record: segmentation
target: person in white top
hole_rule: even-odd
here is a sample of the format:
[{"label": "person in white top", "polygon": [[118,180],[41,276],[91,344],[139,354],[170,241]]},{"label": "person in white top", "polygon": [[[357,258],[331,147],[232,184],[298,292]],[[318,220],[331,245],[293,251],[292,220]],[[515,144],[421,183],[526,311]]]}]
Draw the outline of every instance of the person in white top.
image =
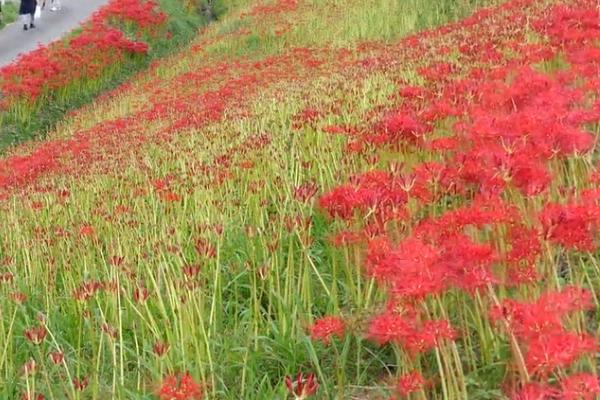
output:
[{"label": "person in white top", "polygon": [[[62,9],[61,5],[60,0],[51,0],[51,6],[50,11],[58,11]],[[46,5],[46,0],[44,0],[42,7],[42,9],[44,9]]]}]

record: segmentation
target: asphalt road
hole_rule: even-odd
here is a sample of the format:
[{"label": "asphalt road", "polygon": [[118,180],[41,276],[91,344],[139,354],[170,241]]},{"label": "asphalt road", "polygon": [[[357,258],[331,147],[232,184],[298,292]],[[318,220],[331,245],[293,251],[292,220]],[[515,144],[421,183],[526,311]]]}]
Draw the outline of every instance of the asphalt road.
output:
[{"label": "asphalt road", "polygon": [[[86,20],[100,7],[110,1],[108,0],[62,0],[62,10],[54,12],[50,12],[50,0],[47,0],[47,4],[45,9],[42,13],[41,19],[35,22],[36,28],[24,32],[20,19],[0,31],[0,67],[8,64],[15,60],[19,54],[28,52],[35,49],[41,44],[47,44],[62,37],[67,33],[80,25],[80,23]],[[38,0],[39,3],[44,0]]]}]

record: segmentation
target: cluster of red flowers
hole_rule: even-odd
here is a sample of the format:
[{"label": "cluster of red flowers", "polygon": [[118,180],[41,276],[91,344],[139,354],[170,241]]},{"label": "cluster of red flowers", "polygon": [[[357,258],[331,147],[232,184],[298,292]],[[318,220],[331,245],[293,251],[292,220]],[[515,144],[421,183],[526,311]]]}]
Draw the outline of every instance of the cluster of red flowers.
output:
[{"label": "cluster of red flowers", "polygon": [[[47,92],[59,90],[79,81],[98,79],[110,68],[121,62],[130,54],[146,54],[149,49],[148,43],[143,40],[143,36],[152,37],[164,32],[166,17],[155,0],[113,0],[94,14],[90,20],[83,24],[80,32],[64,40],[57,41],[20,56],[14,63],[0,69],[0,90],[3,95],[2,108],[10,107],[14,102],[23,101],[32,104]],[[122,29],[126,25],[136,26],[138,39],[130,39]]]},{"label": "cluster of red flowers", "polygon": [[199,400],[203,398],[203,391],[201,386],[197,383],[189,372],[187,372],[180,378],[174,375],[170,375],[165,378],[158,392],[158,396],[160,400]]},{"label": "cluster of red flowers", "polygon": [[[595,355],[599,341],[583,326],[566,322],[570,313],[582,313],[594,307],[591,293],[575,285],[544,293],[534,300],[526,287],[548,290],[547,280],[568,272],[572,265],[547,267],[542,248],[554,255],[570,251],[589,252],[596,251],[600,212],[596,177],[584,175],[576,187],[564,175],[564,165],[593,150],[596,140],[588,127],[600,123],[600,61],[596,38],[600,35],[600,13],[594,1],[579,0],[535,12],[532,25],[542,44],[527,43],[524,32],[513,24],[531,17],[524,9],[535,6],[535,1],[510,1],[493,12],[483,11],[466,20],[429,33],[431,39],[440,34],[460,45],[459,62],[450,64],[443,60],[450,50],[443,43],[434,52],[422,34],[403,41],[418,54],[431,54],[430,63],[418,69],[424,84],[418,87],[406,83],[395,98],[399,105],[380,112],[378,120],[367,125],[326,131],[349,137],[348,151],[366,155],[376,148],[407,153],[414,150],[427,154],[431,161],[371,170],[325,193],[319,200],[324,211],[351,228],[343,233],[339,245],[368,247],[365,272],[376,280],[389,297],[388,311],[371,319],[367,336],[381,345],[392,343],[404,349],[411,356],[440,346],[459,337],[450,320],[432,320],[425,304],[436,304],[450,293],[487,299],[492,309],[490,316],[498,330],[513,338],[513,350],[523,354],[512,354],[525,372],[520,385],[509,390],[515,399],[595,398],[600,391],[599,378],[578,368],[577,360]],[[424,383],[422,377],[404,376],[398,390],[404,396]],[[393,60],[382,57],[376,62],[371,58],[368,66],[388,72],[396,66]],[[497,288],[517,290],[523,300],[498,299]],[[567,64],[545,72],[540,65],[565,59]],[[493,27],[498,36],[477,35],[478,30]],[[446,207],[450,200],[462,206]],[[583,194],[578,189],[589,187]]]},{"label": "cluster of red flowers", "polygon": [[[365,76],[378,71],[396,79],[402,87],[390,97],[391,107],[371,111],[358,125],[331,125],[332,109],[310,105],[289,122],[292,129],[320,130],[348,141],[348,161],[365,160],[369,167],[321,196],[318,204],[345,229],[335,239],[335,246],[354,246],[366,274],[388,295],[387,309],[370,317],[364,330],[368,339],[383,346],[395,346],[407,362],[395,387],[400,397],[436,386],[426,353],[436,351],[442,365],[461,364],[457,348],[455,341],[474,336],[463,316],[472,312],[487,336],[495,328],[494,346],[503,340],[510,343],[514,360],[501,360],[507,364],[518,363],[523,372],[521,381],[507,390],[514,399],[593,398],[600,393],[598,378],[586,369],[585,359],[597,350],[597,340],[589,332],[586,315],[593,306],[591,293],[577,286],[584,278],[563,285],[576,266],[561,260],[573,254],[595,250],[600,216],[599,173],[576,177],[581,182],[572,183],[567,172],[594,148],[595,139],[588,126],[600,122],[600,59],[595,40],[600,34],[600,16],[593,0],[571,0],[570,5],[546,9],[532,0],[513,0],[494,10],[484,10],[463,21],[389,45],[371,43],[358,46],[356,51],[296,48],[262,60],[210,63],[158,85],[154,79],[136,90],[149,92],[147,104],[136,105],[131,115],[76,132],[73,138],[45,141],[26,154],[0,159],[0,191],[29,186],[62,199],[70,195],[37,184],[39,179],[51,173],[82,176],[89,172],[115,174],[121,166],[138,164],[147,172],[144,144],[169,144],[175,134],[195,133],[211,123],[252,113],[242,107],[250,96],[268,85],[335,73]],[[181,177],[154,177],[141,192],[173,205],[185,201],[186,183],[214,189],[240,172],[253,169],[258,163],[247,155],[271,144],[272,136],[263,132],[227,148],[220,134],[203,129],[203,139],[220,150],[212,159],[192,160]],[[335,315],[318,319],[310,329],[312,338],[331,346],[356,326]],[[201,398],[204,391],[190,375],[166,377],[158,395],[167,400]],[[116,281],[88,280],[75,287],[73,298],[87,304],[100,293],[122,290]],[[316,395],[319,386],[313,374],[284,380],[295,399]],[[222,256],[207,234],[189,241],[199,259],[211,260]],[[250,14],[271,15],[296,9],[297,1],[281,1],[259,6]],[[293,196],[305,205],[319,192],[318,184],[294,182]],[[402,61],[417,62],[421,87],[397,77]],[[153,10],[146,2],[136,13],[115,9],[100,14],[102,20],[123,19]],[[379,160],[378,149],[387,155],[418,153],[422,158],[402,164]],[[181,271],[184,287],[193,287],[202,267],[186,264]],[[309,217],[285,215],[284,223],[289,231],[312,224]],[[153,302],[151,292],[140,282],[131,292],[135,303]],[[31,327],[24,333],[32,344],[44,342],[46,330]],[[99,235],[91,224],[78,229],[87,242]],[[169,350],[168,343],[154,342],[154,355],[162,358]],[[541,66],[565,59],[567,65],[546,73]],[[449,43],[458,44],[457,62],[448,63]],[[254,181],[243,189],[254,194],[264,181]],[[120,257],[113,257],[110,264],[125,269],[127,263]],[[162,18],[139,20],[140,26],[152,26]],[[278,238],[264,245],[273,253],[278,247]],[[108,220],[119,217],[98,209],[98,215]],[[248,238],[257,235],[255,226],[245,228]],[[526,35],[539,35],[539,43],[528,43]],[[13,293],[16,302],[27,302],[27,296]],[[56,229],[55,236],[67,237],[68,232]],[[113,214],[129,214],[125,205]],[[107,324],[102,329],[111,336],[114,329]],[[0,282],[13,280],[12,275],[3,274]],[[192,47],[200,53],[205,42]],[[168,252],[181,251],[173,245]],[[222,224],[214,229],[223,234]]]}]

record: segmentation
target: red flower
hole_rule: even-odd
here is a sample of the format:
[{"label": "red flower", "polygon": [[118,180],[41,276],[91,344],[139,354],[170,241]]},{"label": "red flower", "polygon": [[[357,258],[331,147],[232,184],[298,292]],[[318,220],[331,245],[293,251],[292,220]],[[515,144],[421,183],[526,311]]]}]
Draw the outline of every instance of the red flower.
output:
[{"label": "red flower", "polygon": [[154,353],[155,353],[157,357],[161,357],[166,354],[169,350],[171,346],[167,343],[162,341],[157,341],[153,346]]},{"label": "red flower", "polygon": [[568,249],[574,249],[582,251],[593,251],[596,247],[594,240],[594,233],[600,221],[600,207],[594,204],[579,205],[575,204],[562,205],[556,204],[548,204],[542,212],[539,217],[542,224],[545,238],[553,242],[560,244]]},{"label": "red flower", "polygon": [[203,391],[201,387],[192,377],[189,372],[186,372],[180,380],[175,375],[170,375],[165,378],[161,387],[158,393],[160,400],[199,400],[203,398]]},{"label": "red flower", "polygon": [[600,395],[600,382],[598,377],[592,374],[584,373],[580,373],[575,375],[570,376],[563,380],[561,398],[563,400],[592,400],[597,399]]},{"label": "red flower", "polygon": [[312,373],[305,378],[301,371],[297,376],[295,381],[293,381],[291,376],[286,376],[285,381],[288,391],[293,395],[295,400],[302,400],[306,399],[316,393],[319,387],[319,385],[314,374]]},{"label": "red flower", "polygon": [[526,358],[527,367],[530,372],[539,374],[540,376],[545,377],[557,368],[561,367],[565,368],[571,365],[581,357],[587,354],[593,354],[598,351],[598,346],[596,338],[586,335],[581,335],[561,330],[547,334],[541,335],[530,342]]},{"label": "red flower", "polygon": [[518,391],[511,395],[511,400],[547,400],[554,399],[556,394],[556,390],[548,386],[543,385],[538,383],[531,383],[526,385]]},{"label": "red flower", "polygon": [[40,326],[36,327],[30,328],[25,331],[25,335],[28,340],[32,343],[36,345],[38,345],[43,342],[45,338],[47,335],[47,331],[45,327],[43,326]]},{"label": "red flower", "polygon": [[22,396],[22,400],[46,400],[46,397],[42,394],[41,393],[35,394],[24,393]]},{"label": "red flower", "polygon": [[92,225],[86,224],[80,228],[80,235],[84,237],[89,237],[94,235],[95,233],[95,231]]},{"label": "red flower", "polygon": [[50,355],[51,359],[54,364],[59,365],[57,364],[62,364],[64,361],[65,355],[64,357],[64,352],[60,351],[54,351],[50,353]]},{"label": "red flower", "polygon": [[373,318],[370,324],[367,336],[372,340],[381,345],[391,342],[396,342],[401,340],[414,332],[414,329],[404,317],[389,312]]},{"label": "red flower", "polygon": [[81,391],[85,390],[89,384],[89,377],[86,377],[82,379],[80,378],[74,378],[73,380],[73,384],[76,390]]},{"label": "red flower", "polygon": [[397,386],[397,390],[401,396],[407,396],[411,393],[422,389],[426,381],[422,375],[419,371],[413,371],[402,376],[399,380]]},{"label": "red flower", "polygon": [[314,325],[311,328],[311,335],[314,340],[322,340],[325,344],[329,344],[332,337],[336,336],[341,339],[344,337],[345,329],[345,324],[344,320],[338,317],[332,316],[327,316],[329,317],[324,317],[316,321]]}]

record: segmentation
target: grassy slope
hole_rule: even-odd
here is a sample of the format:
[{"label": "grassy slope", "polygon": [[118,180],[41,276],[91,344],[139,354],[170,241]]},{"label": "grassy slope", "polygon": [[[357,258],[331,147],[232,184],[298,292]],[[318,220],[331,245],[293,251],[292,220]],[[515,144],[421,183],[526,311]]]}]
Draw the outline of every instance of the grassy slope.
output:
[{"label": "grassy slope", "polygon": [[[51,92],[35,105],[23,104],[17,105],[14,109],[0,115],[0,152],[4,152],[10,147],[21,142],[44,136],[49,131],[69,112],[90,103],[98,96],[117,87],[131,78],[136,74],[146,69],[156,60],[178,51],[196,37],[198,30],[207,25],[210,21],[198,12],[194,12],[197,8],[185,8],[179,0],[159,0],[161,8],[169,17],[168,24],[168,31],[172,34],[167,38],[161,38],[153,43],[148,57],[139,57],[129,58],[119,65],[107,70],[100,78],[81,82],[76,82],[57,92]],[[17,16],[17,6],[7,3],[8,14],[13,13]],[[223,7],[219,7],[217,16],[226,11]],[[76,35],[79,30],[75,29],[70,35]]]},{"label": "grassy slope", "polygon": [[[467,14],[478,3],[422,0],[327,1],[282,2],[282,9],[262,8],[254,17],[243,7],[207,30],[191,48],[158,64],[126,86],[63,121],[48,142],[34,143],[13,150],[18,155],[42,148],[41,159],[56,146],[69,148],[61,162],[21,193],[8,193],[0,208],[5,233],[0,240],[0,258],[15,277],[13,285],[0,285],[0,397],[11,397],[33,383],[33,378],[16,378],[30,356],[38,361],[35,388],[58,399],[62,390],[74,393],[69,378],[88,376],[92,383],[81,398],[139,398],[154,390],[166,372],[189,370],[207,384],[207,392],[220,399],[284,399],[283,376],[315,369],[322,384],[322,398],[383,395],[382,383],[394,359],[390,351],[350,337],[332,354],[331,349],[315,346],[306,337],[306,327],[317,315],[342,312],[359,325],[381,298],[360,275],[361,256],[357,253],[354,265],[341,262],[349,256],[329,244],[329,236],[337,230],[317,210],[312,200],[299,201],[293,189],[312,181],[322,193],[368,165],[369,159],[346,156],[345,140],[310,126],[310,110],[332,112],[323,119],[326,124],[355,124],[372,117],[372,111],[389,106],[400,80],[419,83],[414,65],[399,63],[403,56],[402,47],[354,46],[358,41],[394,40],[410,32]],[[33,346],[21,336],[41,312],[51,334],[42,346]],[[491,371],[472,371],[471,384],[482,385],[480,398],[499,396],[493,389],[500,379]],[[104,281],[99,293],[82,302],[72,298],[83,282]],[[370,53],[380,55],[386,51],[398,52],[383,58],[395,66],[393,74],[368,64]],[[60,348],[67,354],[65,366],[51,366],[45,353]],[[172,346],[164,359],[153,356],[152,345],[160,339]],[[10,299],[15,290],[27,293],[28,301],[17,306]],[[298,130],[293,126],[299,115],[304,127]],[[420,155],[404,154],[407,164]],[[150,295],[146,301],[135,295],[136,291]]]}]

